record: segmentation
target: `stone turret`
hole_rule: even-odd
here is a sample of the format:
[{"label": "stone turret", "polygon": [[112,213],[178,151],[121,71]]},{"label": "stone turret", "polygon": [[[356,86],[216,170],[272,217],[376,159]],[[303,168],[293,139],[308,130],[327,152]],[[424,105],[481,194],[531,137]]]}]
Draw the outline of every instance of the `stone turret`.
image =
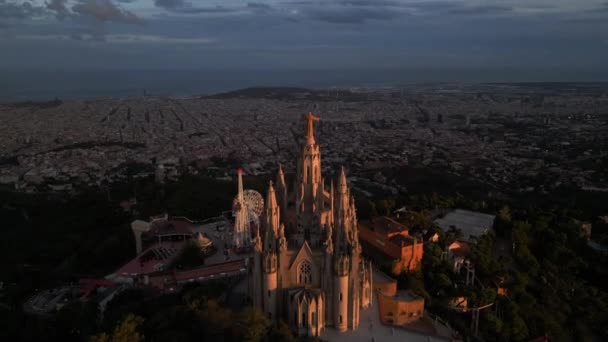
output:
[{"label": "stone turret", "polygon": [[349,291],[349,257],[345,254],[340,254],[335,258],[334,267],[334,287],[333,291],[334,313],[334,325],[338,331],[347,331],[348,326]]},{"label": "stone turret", "polygon": [[[334,246],[332,236],[332,226],[328,225],[326,233],[326,238],[324,244],[323,274],[322,277],[322,288],[325,292],[326,300],[327,303],[332,303],[334,290],[333,286],[334,274],[333,256],[334,252]],[[326,305],[324,316],[326,325],[333,325],[333,320],[334,318],[332,310],[333,305]]]},{"label": "stone turret", "polygon": [[286,251],[287,249],[287,240],[285,234],[285,227],[283,223],[282,222],[279,228],[279,237],[277,243],[278,241],[278,251],[281,252],[281,253]]},{"label": "stone turret", "polygon": [[336,200],[336,206],[334,214],[334,222],[336,230],[335,235],[335,240],[337,250],[343,252],[347,250],[347,248],[351,241],[351,222],[352,224],[351,215],[351,207],[349,199],[349,191],[344,168],[342,167],[341,169],[338,186],[338,192]]},{"label": "stone turret", "polygon": [[263,249],[261,236],[260,236],[259,227],[256,231],[256,236],[253,242],[253,267],[251,275],[252,279],[251,287],[250,290],[254,308],[262,308],[262,299],[261,295],[262,291],[262,281],[261,277],[262,271],[262,251]]},{"label": "stone turret", "polygon": [[265,230],[263,260],[263,289],[262,294],[263,309],[267,316],[271,320],[276,320],[277,304],[277,299],[278,277],[277,270],[278,266],[277,249],[277,244],[279,237],[279,231],[282,226],[280,223],[280,210],[276,198],[272,182],[270,182],[268,189],[264,215],[264,224]]},{"label": "stone turret", "polygon": [[276,195],[280,210],[280,214],[284,217],[286,214],[288,197],[287,199],[287,187],[283,170],[282,165],[280,165],[277,173],[276,184]]},{"label": "stone turret", "polygon": [[263,291],[261,295],[263,299],[263,309],[266,314],[268,319],[274,321],[276,320],[277,304],[277,298],[278,296],[277,291],[278,287],[277,268],[277,255],[275,251],[270,250],[263,253],[263,260]]},{"label": "stone turret", "polygon": [[265,230],[264,235],[264,249],[276,250],[276,240],[278,239],[280,223],[280,216],[279,209],[276,198],[275,193],[272,182],[269,183],[269,184],[265,206],[264,217],[264,226]]}]

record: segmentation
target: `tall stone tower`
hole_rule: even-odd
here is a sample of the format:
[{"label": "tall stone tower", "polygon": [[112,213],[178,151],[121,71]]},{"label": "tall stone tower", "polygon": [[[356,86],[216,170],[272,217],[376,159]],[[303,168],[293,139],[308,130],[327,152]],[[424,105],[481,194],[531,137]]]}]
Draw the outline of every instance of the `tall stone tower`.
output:
[{"label": "tall stone tower", "polygon": [[263,302],[264,311],[267,313],[269,319],[276,317],[277,305],[277,285],[278,281],[277,266],[277,240],[279,236],[280,220],[279,208],[277,204],[275,192],[271,181],[267,193],[267,199],[265,205],[264,221],[265,233],[263,259],[263,271],[264,275],[263,284],[263,293],[268,294]]},{"label": "tall stone tower", "polygon": [[310,242],[311,246],[318,247],[324,239],[324,232],[332,219],[329,210],[331,199],[325,187],[321,169],[321,157],[320,148],[315,140],[313,127],[313,123],[321,119],[309,112],[306,118],[307,124],[305,137],[297,164],[297,170],[294,189],[295,195],[296,237],[300,243],[305,240]]},{"label": "tall stone tower", "polygon": [[[371,291],[371,266],[362,261],[358,235],[356,213],[354,200],[350,195],[345,169],[340,170],[337,188],[334,192],[333,180],[328,190],[322,177],[320,147],[315,141],[313,124],[320,118],[309,112],[306,118],[306,133],[297,164],[293,193],[288,195],[282,167],[277,171],[276,190],[272,183],[269,184],[263,216],[262,233],[258,230],[253,241],[253,260],[250,273],[251,302],[273,321],[284,320],[299,336],[319,336],[328,325],[342,331],[359,328],[359,310],[370,305]],[[285,226],[293,227],[290,234],[286,235]]]}]

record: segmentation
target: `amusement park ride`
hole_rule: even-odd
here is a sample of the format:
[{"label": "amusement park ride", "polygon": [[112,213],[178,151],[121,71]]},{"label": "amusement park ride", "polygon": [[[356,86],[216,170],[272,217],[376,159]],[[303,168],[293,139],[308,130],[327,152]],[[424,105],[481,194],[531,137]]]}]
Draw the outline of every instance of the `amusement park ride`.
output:
[{"label": "amusement park ride", "polygon": [[237,172],[238,174],[238,195],[233,199],[232,213],[235,218],[234,228],[233,245],[237,253],[248,252],[251,247],[251,231],[252,225],[255,230],[260,229],[260,217],[263,211],[264,203],[262,195],[257,191],[249,189],[243,190],[242,174],[243,170],[239,168]]}]

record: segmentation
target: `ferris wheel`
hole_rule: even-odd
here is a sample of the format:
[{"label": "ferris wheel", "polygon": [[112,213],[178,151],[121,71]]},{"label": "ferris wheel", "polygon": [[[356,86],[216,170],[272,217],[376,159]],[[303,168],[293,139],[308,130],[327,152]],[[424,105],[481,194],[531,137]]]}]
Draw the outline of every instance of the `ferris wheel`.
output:
[{"label": "ferris wheel", "polygon": [[251,241],[251,227],[252,223],[257,231],[259,231],[260,223],[260,218],[263,211],[264,201],[262,195],[258,192],[254,190],[242,190],[242,184],[240,190],[236,197],[234,198],[232,208],[232,213],[235,219],[233,242],[234,246],[237,250],[241,250],[249,248]]},{"label": "ferris wheel", "polygon": [[[262,195],[258,192],[254,190],[248,189],[243,191],[243,205],[245,206],[248,213],[253,214],[258,218],[260,217],[263,211],[264,201]],[[241,208],[241,204],[239,200],[239,195],[237,194],[233,200],[232,209],[232,213],[235,217]]]}]

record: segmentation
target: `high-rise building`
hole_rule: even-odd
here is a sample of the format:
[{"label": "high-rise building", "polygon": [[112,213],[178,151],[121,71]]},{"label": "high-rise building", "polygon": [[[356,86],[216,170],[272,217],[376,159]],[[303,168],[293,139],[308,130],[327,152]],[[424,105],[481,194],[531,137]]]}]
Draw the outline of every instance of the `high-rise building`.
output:
[{"label": "high-rise building", "polygon": [[359,310],[370,305],[372,290],[371,282],[372,272],[369,264],[364,263],[361,257],[361,247],[359,242],[355,204],[350,192],[344,168],[340,170],[336,190],[332,184],[327,187],[321,171],[321,156],[320,147],[315,141],[313,124],[320,119],[309,112],[306,118],[307,130],[298,160],[294,188],[288,192],[282,167],[279,168],[276,185],[269,184],[260,228],[255,233],[253,244],[253,260],[250,272],[249,287],[253,304],[267,315],[272,321],[283,320],[300,336],[320,336],[325,327],[333,327],[340,331],[359,328]]}]

